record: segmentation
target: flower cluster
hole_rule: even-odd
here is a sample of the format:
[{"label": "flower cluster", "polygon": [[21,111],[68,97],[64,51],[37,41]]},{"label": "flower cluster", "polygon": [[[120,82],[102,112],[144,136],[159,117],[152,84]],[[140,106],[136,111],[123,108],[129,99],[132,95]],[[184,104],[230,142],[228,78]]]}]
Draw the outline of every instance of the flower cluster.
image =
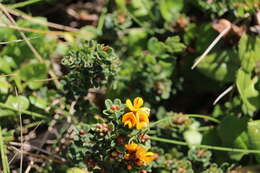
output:
[{"label": "flower cluster", "polygon": [[143,103],[143,99],[140,97],[136,97],[132,103],[130,99],[127,99],[126,101],[126,105],[130,111],[130,112],[124,114],[122,118],[122,123],[129,128],[131,128],[135,127],[138,129],[142,129],[147,127],[149,123],[149,119],[150,109],[146,107],[142,107]]},{"label": "flower cluster", "polygon": [[149,135],[147,134],[148,130],[150,109],[143,106],[144,102],[141,97],[137,97],[131,103],[131,100],[127,99],[125,105],[120,99],[108,100],[110,99],[105,100],[105,105],[106,107],[103,111],[103,115],[93,117],[94,123],[92,124],[79,124],[77,127],[78,131],[75,135],[68,149],[64,151],[66,158],[78,167],[87,167],[88,171],[99,172],[106,170],[105,172],[129,172],[138,173],[150,171],[154,164],[149,164],[159,156],[153,152],[147,151],[150,149],[145,147],[151,144]]},{"label": "flower cluster", "polygon": [[126,148],[127,152],[124,157],[125,160],[127,160],[127,167],[130,171],[132,169],[134,165],[137,166],[145,166],[154,160],[158,157],[158,155],[152,152],[148,152],[148,150],[144,147],[135,143],[130,143],[132,144],[126,144],[125,146],[125,150]]}]

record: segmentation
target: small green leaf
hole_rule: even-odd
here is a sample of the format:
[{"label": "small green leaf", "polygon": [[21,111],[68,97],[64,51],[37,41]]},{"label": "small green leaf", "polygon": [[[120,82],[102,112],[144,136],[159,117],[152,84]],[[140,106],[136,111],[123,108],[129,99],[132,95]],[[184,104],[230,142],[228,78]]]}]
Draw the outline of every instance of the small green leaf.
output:
[{"label": "small green leaf", "polygon": [[206,56],[204,60],[198,65],[199,70],[205,75],[215,80],[222,82],[232,82],[235,80],[235,76],[236,72],[239,67],[239,61],[237,57],[236,59],[236,54],[234,51],[230,50],[221,50],[221,52],[218,52],[212,53]]},{"label": "small green leaf", "polygon": [[75,168],[71,168],[67,169],[66,173],[87,173],[89,172],[85,171],[82,169],[74,167]]},{"label": "small green leaf", "polygon": [[12,68],[15,68],[16,66],[16,64],[12,58],[7,56],[3,56],[5,57],[0,57],[0,71],[2,71],[8,74],[12,73]]},{"label": "small green leaf", "polygon": [[251,78],[251,74],[244,71],[245,70],[239,69],[237,74],[236,85],[237,87],[242,100],[248,112],[258,110],[256,109],[260,107],[260,97],[259,92],[255,89],[255,85],[259,79],[256,77],[252,79]]},{"label": "small green leaf", "polygon": [[[248,149],[248,138],[246,134],[247,124],[248,118],[244,117],[246,118],[238,119],[237,117],[233,116],[228,116],[224,118],[224,119],[221,123],[218,128],[218,132],[224,146],[231,147],[239,148],[244,149]],[[245,153],[238,153],[230,152],[229,154],[230,158],[234,159],[235,160],[240,160]]]},{"label": "small green leaf", "polygon": [[0,77],[0,94],[7,94],[9,89],[11,86],[7,81],[5,77]]},{"label": "small green leaf", "polygon": [[130,8],[129,9],[134,15],[134,16],[138,17],[142,17],[148,15],[150,13],[150,9],[152,5],[152,2],[147,0],[131,0]]},{"label": "small green leaf", "polygon": [[165,43],[167,46],[169,52],[174,53],[182,52],[185,48],[186,46],[182,43],[180,41],[180,37],[178,36],[174,36],[172,37],[168,37]]},{"label": "small green leaf", "polygon": [[21,80],[25,81],[27,85],[28,85],[30,89],[36,89],[40,88],[43,84],[43,82],[36,80],[39,80],[47,78],[48,70],[45,64],[41,63],[32,62],[32,63],[27,64],[21,67],[19,73]]},{"label": "small green leaf", "polygon": [[10,95],[7,99],[6,104],[15,108],[15,109],[23,111],[28,109],[30,104],[29,103],[28,99],[24,96],[14,96]]},{"label": "small green leaf", "polygon": [[239,42],[239,56],[241,63],[241,67],[244,71],[249,73],[252,72],[252,71],[256,65],[257,58],[258,59],[260,59],[259,57],[260,47],[259,49],[260,39],[256,37],[247,36],[245,33],[241,38]]},{"label": "small green leaf", "polygon": [[190,130],[185,131],[183,135],[184,135],[184,138],[188,144],[192,146],[192,145],[196,145],[201,144],[202,138],[201,132],[200,134],[197,130],[192,129]]},{"label": "small green leaf", "polygon": [[165,47],[164,43],[163,43],[159,41],[158,40],[157,38],[153,37],[149,39],[148,44],[148,50],[153,53],[153,54],[158,55],[164,52],[165,51]]},{"label": "small green leaf", "polygon": [[31,104],[39,108],[44,109],[48,106],[48,102],[44,99],[39,97],[31,96],[29,96],[29,101],[30,99]]},{"label": "small green leaf", "polygon": [[110,99],[106,99],[105,102],[106,108],[109,109],[113,104],[113,103]]},{"label": "small green leaf", "polygon": [[184,5],[183,0],[160,0],[159,2],[159,6],[162,17],[168,22],[173,21],[171,20],[177,19],[179,13],[182,9]]},{"label": "small green leaf", "polygon": [[[258,121],[252,121],[248,123],[248,134],[250,143],[250,147],[251,149],[255,149],[260,150],[260,139],[259,141],[260,137],[260,120],[256,120]],[[260,163],[260,154],[255,154],[256,157],[258,162]]]}]

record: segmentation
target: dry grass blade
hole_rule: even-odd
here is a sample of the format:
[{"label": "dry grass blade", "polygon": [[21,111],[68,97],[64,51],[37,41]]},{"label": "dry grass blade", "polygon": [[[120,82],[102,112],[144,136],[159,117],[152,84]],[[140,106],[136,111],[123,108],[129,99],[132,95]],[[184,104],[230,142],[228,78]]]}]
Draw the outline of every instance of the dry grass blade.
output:
[{"label": "dry grass blade", "polygon": [[2,77],[15,76],[18,74],[3,74],[5,75],[0,75],[0,79]]},{"label": "dry grass blade", "polygon": [[70,32],[79,32],[80,30],[76,28],[71,27],[58,24],[50,22],[43,21],[32,17],[16,10],[11,9],[6,7],[6,10],[10,13],[16,16],[23,18],[32,22],[37,23],[42,25],[46,25],[46,26],[58,29],[63,30]]},{"label": "dry grass blade", "polygon": [[[50,160],[58,163],[62,163],[66,161],[64,160],[56,159],[52,157],[44,156],[46,155],[32,153],[27,151],[23,151],[23,154],[32,156],[32,157],[46,160]],[[18,151],[16,152],[20,152],[20,150],[15,147],[11,146],[13,147],[9,147],[12,149]]]},{"label": "dry grass blade", "polygon": [[47,34],[59,36],[63,37],[68,34],[71,34],[71,32],[54,31],[47,31],[34,29],[30,28],[26,28],[13,25],[9,25],[3,24],[1,22],[0,27],[4,27],[14,29],[20,31],[30,32],[42,34]]},{"label": "dry grass blade", "polygon": [[[51,156],[54,158],[64,161],[65,159],[57,155],[54,155],[54,154],[47,151],[36,146],[28,144],[23,143],[23,147],[30,150],[35,150]],[[21,147],[21,144],[16,142],[9,142],[9,144],[13,146],[17,146]],[[25,152],[24,150],[23,152]]]},{"label": "dry grass blade", "polygon": [[15,153],[13,157],[9,160],[8,164],[10,165],[14,160],[17,156],[18,154],[19,153]]},{"label": "dry grass blade", "polygon": [[222,37],[230,31],[231,27],[231,25],[227,27],[215,38],[215,39],[209,46],[201,56],[196,61],[191,68],[192,69],[194,69],[206,56],[218,42]]},{"label": "dry grass blade", "polygon": [[222,100],[220,99],[222,98],[231,91],[231,90],[235,87],[231,86],[228,88],[217,97],[213,103],[214,106],[216,104],[220,101],[218,100]]},{"label": "dry grass blade", "polygon": [[60,79],[58,78],[49,78],[45,79],[33,80],[36,82],[43,82],[55,80]]},{"label": "dry grass blade", "polygon": [[31,169],[34,162],[31,160],[28,166],[25,171],[25,173],[29,173]]}]

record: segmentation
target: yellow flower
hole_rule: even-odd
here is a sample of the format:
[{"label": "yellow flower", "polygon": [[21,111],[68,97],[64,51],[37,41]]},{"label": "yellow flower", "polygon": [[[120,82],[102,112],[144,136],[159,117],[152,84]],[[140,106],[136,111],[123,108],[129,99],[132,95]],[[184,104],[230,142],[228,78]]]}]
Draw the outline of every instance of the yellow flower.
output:
[{"label": "yellow flower", "polygon": [[144,102],[142,98],[140,97],[136,97],[132,103],[130,99],[128,99],[126,100],[126,104],[129,109],[131,112],[124,114],[122,120],[123,124],[129,128],[136,126],[137,130],[138,129],[146,128],[148,126],[149,122],[149,118],[148,118],[150,113],[150,109],[146,107],[142,107],[142,106]]},{"label": "yellow flower", "polygon": [[124,114],[122,119],[122,123],[126,126],[128,126],[128,128],[130,128],[134,127],[137,123],[138,120],[137,119],[134,113],[133,112],[129,112],[129,113]]},{"label": "yellow flower", "polygon": [[155,153],[151,152],[148,152],[147,149],[143,148],[145,147],[139,146],[136,152],[136,164],[139,166],[146,165],[153,161],[154,159],[155,161],[156,156],[155,158]]},{"label": "yellow flower", "polygon": [[140,97],[136,97],[133,102],[133,105],[130,99],[128,99],[126,100],[126,104],[130,111],[131,111],[135,112],[139,110],[143,104],[143,99]]},{"label": "yellow flower", "polygon": [[126,160],[136,164],[138,166],[145,166],[157,158],[157,154],[156,154],[152,152],[148,152],[148,150],[142,146],[139,145],[135,143],[133,143],[125,145],[125,149],[129,152],[124,156],[125,160]]},{"label": "yellow flower", "polygon": [[136,128],[138,129],[142,129],[147,127],[149,123],[149,121],[148,114],[145,112],[140,110],[136,112],[136,117],[137,121]]},{"label": "yellow flower", "polygon": [[131,152],[135,152],[137,150],[138,146],[138,144],[134,143],[130,143],[132,144],[127,144],[125,145],[125,149]]}]

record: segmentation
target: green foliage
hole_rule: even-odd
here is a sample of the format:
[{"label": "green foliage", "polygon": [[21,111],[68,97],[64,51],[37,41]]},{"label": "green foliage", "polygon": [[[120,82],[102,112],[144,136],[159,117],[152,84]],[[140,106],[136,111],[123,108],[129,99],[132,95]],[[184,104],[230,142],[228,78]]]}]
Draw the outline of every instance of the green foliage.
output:
[{"label": "green foliage", "polygon": [[[144,140],[143,137],[147,131],[147,129],[141,130],[129,129],[123,125],[122,120],[122,115],[126,112],[125,105],[121,103],[120,99],[115,99],[113,102],[109,99],[105,101],[106,108],[107,109],[103,110],[104,116],[96,118],[98,123],[90,125],[82,124],[77,127],[77,131],[72,141],[70,141],[70,145],[63,151],[65,156],[71,162],[69,162],[72,166],[76,166],[89,169],[87,170],[100,171],[104,170],[109,171],[118,171],[123,172],[126,168],[128,162],[124,159],[126,152],[125,145],[133,142],[137,143],[141,143],[144,145],[149,146],[148,138]],[[140,169],[139,167],[134,168],[133,172],[137,172],[141,169],[150,169],[142,165]]]},{"label": "green foliage", "polygon": [[[4,173],[21,171],[18,162],[10,161],[10,166],[7,161],[18,153],[12,148],[22,142],[33,147],[24,149],[31,155],[24,154],[23,171],[32,160],[35,165],[31,171],[47,173],[54,172],[81,173],[90,171],[104,173],[108,172],[137,173],[153,172],[157,173],[219,173],[239,171],[235,168],[247,169],[249,165],[258,165],[260,161],[259,126],[260,96],[259,67],[260,41],[257,31],[258,24],[255,16],[259,13],[259,0],[126,0],[104,1],[89,1],[83,4],[72,0],[65,2],[68,7],[64,10],[58,1],[43,0],[11,1],[2,0],[6,7],[19,8],[16,24],[11,24],[4,12],[0,16],[0,133],[1,169]],[[150,111],[149,126],[142,129],[128,128],[122,121],[124,115],[130,111],[125,102],[127,98],[133,98],[138,96],[145,99],[145,109],[135,108],[146,113]],[[128,151],[124,146],[133,142],[157,154],[155,161],[148,164],[140,164],[136,153]],[[196,58],[201,56],[225,26],[217,22],[223,19],[231,23],[231,30],[221,38],[194,70],[190,69]],[[35,17],[41,24],[23,17],[22,13],[38,16],[42,14],[47,17]],[[54,25],[54,30],[46,25],[47,20],[69,26]],[[138,111],[132,109],[136,122],[144,118],[136,115]],[[22,31],[33,47],[29,46],[21,36]],[[213,101],[220,95],[221,99],[213,106]],[[232,86],[232,90],[227,93],[222,91]],[[36,143],[38,151],[33,150]],[[45,143],[38,146],[38,141]],[[70,27],[76,25],[77,30]],[[165,142],[172,141],[171,145]],[[23,128],[19,127],[22,122]]]},{"label": "green foliage", "polygon": [[232,0],[222,1],[224,0],[218,1],[207,1],[199,0],[193,2],[195,3],[205,10],[206,10],[214,14],[214,13],[219,16],[220,16],[226,13],[230,13],[233,15],[237,17],[246,17],[246,13],[253,13],[257,10],[257,6],[259,6],[259,1],[257,0],[252,0],[248,1],[244,0]]},{"label": "green foliage", "polygon": [[114,78],[119,68],[119,64],[118,59],[113,50],[113,49],[108,46],[105,46],[94,41],[86,41],[86,42],[76,46],[75,48],[71,48],[67,55],[63,58],[61,63],[67,68],[68,68],[69,72],[66,76],[65,83],[66,87],[70,88],[71,92],[75,93],[76,95],[85,94],[89,88],[94,87],[110,84]]},{"label": "green foliage", "polygon": [[258,80],[258,77],[256,76],[252,78],[253,72],[256,66],[256,64],[259,58],[258,57],[260,49],[259,46],[255,46],[260,43],[260,39],[256,37],[252,37],[245,35],[244,34],[239,43],[239,57],[241,62],[241,66],[237,73],[237,75],[236,84],[242,100],[243,101],[245,110],[250,113],[250,112],[255,111],[260,107],[259,97],[259,93],[255,87],[256,84]]},{"label": "green foliage", "polygon": [[16,109],[23,111],[23,110],[27,110],[29,107],[29,102],[27,98],[23,96],[15,96],[9,95],[8,100],[7,98],[6,104],[11,106],[15,108]]},{"label": "green foliage", "polygon": [[236,74],[236,72],[239,67],[239,61],[234,51],[230,50],[227,51],[223,50],[224,51],[220,51],[213,53],[212,53],[207,56],[206,55],[205,61],[202,61],[198,66],[199,70],[204,74],[209,77],[220,82],[230,82],[234,81]]},{"label": "green foliage", "polygon": [[0,145],[1,159],[2,161],[3,173],[10,173],[10,168],[8,163],[7,150],[6,146],[3,140],[3,138],[2,129],[0,125]]},{"label": "green foliage", "polygon": [[[258,149],[260,148],[259,139],[258,141],[259,137],[259,120],[257,121],[252,121],[248,123],[248,134],[250,142],[250,145],[249,145],[251,148]],[[260,160],[260,156],[259,153],[256,157],[256,158],[259,164]]]}]

